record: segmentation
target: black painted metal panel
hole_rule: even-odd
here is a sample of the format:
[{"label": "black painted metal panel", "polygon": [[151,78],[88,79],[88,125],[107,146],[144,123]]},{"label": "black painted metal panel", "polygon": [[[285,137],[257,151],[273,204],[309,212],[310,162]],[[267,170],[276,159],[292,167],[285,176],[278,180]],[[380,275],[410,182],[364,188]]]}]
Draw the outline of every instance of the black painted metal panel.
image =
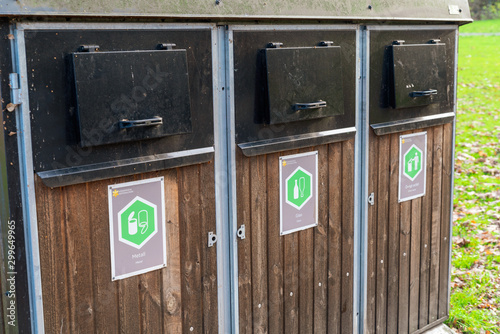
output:
[{"label": "black painted metal panel", "polygon": [[[158,50],[154,51],[82,52],[72,54],[75,78],[77,107],[81,143],[83,147],[161,137],[191,132],[191,115],[186,50]],[[109,122],[109,127],[94,141],[89,141],[85,133],[91,133],[104,119]]]},{"label": "black painted metal panel", "polygon": [[[261,140],[269,140],[283,138],[291,138],[295,136],[351,127],[355,126],[356,58],[356,30],[347,28],[343,30],[302,30],[278,31],[270,30],[234,31],[233,35],[234,55],[234,80],[236,144],[253,142]],[[292,46],[296,48],[309,48],[313,46],[327,49],[327,47],[317,46],[323,41],[333,41],[336,50],[340,50],[341,72],[331,69],[330,76],[337,75],[336,79],[342,87],[342,101],[338,106],[343,112],[330,117],[296,120],[281,124],[269,124],[268,114],[270,97],[267,91],[267,73],[265,63],[265,50],[270,42],[281,42],[285,46]],[[314,83],[314,89],[321,89],[320,85]]]},{"label": "black painted metal panel", "polygon": [[[212,45],[210,29],[202,29],[170,30],[167,28],[150,30],[27,30],[25,34],[30,106],[34,166],[35,172],[82,166],[213,146],[214,141],[213,130]],[[80,135],[72,61],[73,53],[78,52],[81,45],[100,45],[100,52],[112,52],[143,51],[141,55],[154,54],[153,50],[161,43],[177,44],[175,49],[186,50],[188,81],[191,116],[191,132],[163,137],[103,145],[99,145],[105,137],[111,122],[115,122],[116,118],[101,117],[98,110],[95,117],[101,119]],[[153,72],[150,76],[161,78],[164,60],[157,59],[150,62]],[[141,75],[135,77],[138,87],[145,87],[148,72],[143,70]],[[112,84],[122,87],[125,98],[133,99],[131,86],[124,87],[120,81]],[[81,148],[80,139],[90,147]],[[164,123],[177,120],[163,118]],[[188,119],[186,115],[182,115],[184,122]],[[132,168],[128,174],[135,172]]]},{"label": "black painted metal panel", "polygon": [[342,115],[344,111],[342,80],[341,47],[310,47],[308,48],[269,48],[265,50],[267,79],[269,99],[269,123],[273,124],[312,119],[338,115]]},{"label": "black painted metal panel", "polygon": [[[453,112],[454,107],[455,39],[455,29],[428,29],[407,27],[409,29],[379,30],[370,30],[369,97],[369,120],[371,124],[387,123],[401,121],[407,121],[416,118]],[[401,104],[402,98],[398,107],[394,109],[394,73],[392,52],[394,40],[405,41],[403,45],[422,45],[438,39],[442,42],[438,45],[428,44],[429,50],[434,50],[436,54],[423,56],[415,54],[408,57],[402,54],[398,56],[410,73],[415,69],[418,80],[425,84],[422,88],[431,85],[425,82],[425,76],[430,76],[432,71],[436,71],[439,78],[439,87],[427,87],[438,90],[438,95],[428,104],[419,105],[408,102]],[[431,69],[416,69],[420,56],[427,62],[436,62]],[[415,87],[410,87],[406,91],[406,83],[398,83],[402,95],[410,94]],[[402,48],[403,53],[409,50]],[[433,73],[432,77],[437,78]]]},{"label": "black painted metal panel", "polygon": [[393,76],[394,80],[391,95],[393,99],[392,106],[397,109],[419,106],[424,106],[433,103],[446,101],[447,97],[446,86],[447,75],[446,66],[446,46],[443,44],[416,44],[412,45],[392,45],[393,65]]}]

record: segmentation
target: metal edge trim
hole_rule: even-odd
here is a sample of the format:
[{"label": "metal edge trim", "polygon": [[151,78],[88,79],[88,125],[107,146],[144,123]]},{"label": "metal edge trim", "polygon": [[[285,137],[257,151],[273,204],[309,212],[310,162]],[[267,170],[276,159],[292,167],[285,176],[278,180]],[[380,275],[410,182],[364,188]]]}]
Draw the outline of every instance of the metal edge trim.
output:
[{"label": "metal edge trim", "polygon": [[267,30],[280,31],[295,30],[293,31],[302,30],[357,30],[360,25],[350,24],[327,24],[323,25],[313,24],[306,24],[301,25],[279,24],[242,24],[232,25],[231,30],[234,31],[252,31]]},{"label": "metal edge trim", "polygon": [[362,31],[360,43],[362,48],[361,61],[361,71],[360,114],[359,124],[360,130],[359,150],[360,160],[356,163],[360,165],[360,187],[358,196],[360,203],[360,214],[359,218],[360,230],[360,240],[359,244],[360,250],[359,258],[360,264],[360,302],[359,333],[364,333],[366,328],[367,312],[367,281],[368,277],[367,270],[368,246],[368,213],[367,202],[369,190],[368,188],[369,152],[369,105],[367,101],[369,101],[369,65],[370,51],[369,39],[370,33],[365,27]]},{"label": "metal edge trim", "polygon": [[374,130],[374,131],[377,136],[395,133],[400,131],[413,130],[421,128],[444,124],[453,122],[455,118],[455,112],[449,112],[440,114],[420,117],[415,118],[382,123],[373,124],[369,126]]},{"label": "metal edge trim", "polygon": [[242,19],[247,20],[270,19],[318,20],[322,20],[365,21],[384,21],[429,22],[459,22],[464,24],[473,22],[473,18],[467,17],[434,18],[426,17],[412,17],[378,16],[336,16],[330,15],[325,16],[295,15],[247,15],[243,14],[237,15],[205,14],[155,14],[119,13],[107,13],[109,14],[96,13],[58,12],[36,11],[29,13],[11,11],[1,13],[0,16],[22,16],[26,17],[35,16],[64,17],[116,18],[142,18],[181,19],[225,19]]},{"label": "metal edge trim", "polygon": [[212,160],[214,155],[214,147],[203,148],[183,151],[121,160],[60,169],[40,172],[36,173],[45,185],[52,188],[93,181],[134,174],[196,164],[203,163]]},{"label": "metal edge trim", "polygon": [[27,267],[30,311],[31,315],[31,328],[33,333],[45,333],[44,326],[43,300],[40,257],[38,237],[38,224],[36,208],[36,202],[31,135],[31,131],[27,67],[24,32],[11,25],[11,32],[15,37],[12,43],[12,56],[13,68],[20,75],[21,97],[21,103],[16,109],[16,124],[19,135],[18,145],[21,187],[21,194],[23,209],[23,218],[25,226],[25,239],[27,263]]},{"label": "metal edge trim", "polygon": [[244,155],[248,157],[265,154],[273,153],[293,149],[301,148],[323,144],[331,143],[341,141],[355,137],[356,131],[356,127],[349,127],[347,128],[339,129],[299,135],[284,137],[268,140],[263,140],[238,144],[238,146],[242,151]]},{"label": "metal edge trim", "polygon": [[102,22],[97,23],[93,22],[17,22],[15,27],[19,30],[69,30],[73,29],[84,30],[99,30],[103,29],[108,30],[127,30],[160,29],[165,29],[176,30],[187,29],[191,30],[198,29],[215,29],[215,23],[171,23],[167,22],[163,23],[144,23],[136,22],[124,23]]},{"label": "metal edge trim", "polygon": [[217,259],[217,279],[218,301],[218,318],[219,332],[227,333],[231,332],[231,290],[227,288],[231,286],[230,268],[229,243],[230,237],[228,221],[229,209],[229,204],[227,176],[227,136],[225,88],[225,54],[224,27],[218,26],[212,29],[212,60],[213,76],[214,143],[215,147],[214,166],[216,221],[216,231],[218,242],[216,243]]},{"label": "metal edge trim", "polygon": [[383,31],[404,30],[442,30],[455,29],[459,26],[455,24],[448,24],[446,25],[391,25],[367,25],[367,30],[376,31]]},{"label": "metal edge trim", "polygon": [[229,211],[229,228],[230,236],[229,243],[230,247],[231,275],[231,297],[232,309],[231,307],[232,328],[231,333],[235,334],[239,334],[239,284],[238,261],[238,240],[237,233],[238,229],[237,210],[236,168],[235,119],[234,82],[234,61],[233,38],[233,31],[231,26],[225,32],[225,36],[226,54],[227,58],[225,63],[226,75],[226,88],[227,127],[227,144],[228,158],[227,163],[228,167]]},{"label": "metal edge trim", "polygon": [[[362,148],[360,143],[363,136],[362,131],[356,131],[354,147],[354,190],[353,194],[354,198],[354,210],[353,217],[354,221],[353,252],[353,317],[353,333],[359,333],[360,323],[359,325],[360,311],[363,309],[361,303],[361,280],[363,276],[363,271],[361,267],[362,263],[360,258],[361,252],[360,244],[361,240],[361,230],[362,226],[360,218],[362,215],[360,197],[362,180],[361,179],[361,170],[359,164],[361,160],[361,154]],[[356,66],[355,105],[355,128],[360,130],[362,107],[361,94],[362,90],[361,61],[362,47],[360,26],[356,30],[356,49],[355,53],[356,59]]]}]

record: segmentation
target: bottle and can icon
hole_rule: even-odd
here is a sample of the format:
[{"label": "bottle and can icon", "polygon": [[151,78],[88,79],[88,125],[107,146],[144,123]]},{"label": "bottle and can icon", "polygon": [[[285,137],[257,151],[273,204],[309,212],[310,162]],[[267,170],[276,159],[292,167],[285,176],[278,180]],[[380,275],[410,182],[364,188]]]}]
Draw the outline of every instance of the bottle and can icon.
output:
[{"label": "bottle and can icon", "polygon": [[137,234],[139,226],[141,229],[140,233],[143,234],[148,230],[149,224],[148,218],[148,214],[147,210],[140,210],[137,216],[139,218],[135,218],[135,211],[132,211],[128,218],[128,233],[129,235],[133,235]]}]

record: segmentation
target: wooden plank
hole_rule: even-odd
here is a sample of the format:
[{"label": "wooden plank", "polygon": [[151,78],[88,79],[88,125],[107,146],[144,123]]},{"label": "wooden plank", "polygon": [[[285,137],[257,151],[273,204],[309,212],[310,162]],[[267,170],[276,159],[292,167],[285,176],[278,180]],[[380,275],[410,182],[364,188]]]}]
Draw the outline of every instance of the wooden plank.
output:
[{"label": "wooden plank", "polygon": [[111,262],[109,228],[108,185],[112,184],[110,180],[105,180],[94,182],[89,184],[89,190],[92,195],[89,204],[89,209],[92,252],[92,257],[94,292],[94,300],[95,326],[98,331],[104,333],[114,333],[119,326],[118,295],[117,288],[118,284],[111,281]]},{"label": "wooden plank", "polygon": [[329,333],[341,333],[341,313],[342,279],[342,219],[342,143],[329,144],[328,164],[329,172],[329,193],[328,198],[329,202],[328,239],[329,237],[328,270],[328,329]]},{"label": "wooden plank", "polygon": [[201,275],[201,255],[203,244],[200,232],[201,225],[200,206],[199,198],[200,188],[199,165],[194,165],[178,169],[179,189],[179,215],[180,237],[182,280],[182,300],[183,330],[198,333],[203,332],[203,315],[200,309],[202,302]]},{"label": "wooden plank", "polygon": [[449,276],[449,266],[450,244],[450,217],[452,209],[451,202],[451,188],[453,173],[452,167],[453,153],[453,124],[450,123],[443,125],[443,150],[442,193],[442,205],[441,228],[441,236],[440,265],[439,288],[438,318],[446,317],[448,314],[449,306],[448,302]]},{"label": "wooden plank", "polygon": [[298,240],[299,233],[292,233],[284,236],[284,296],[284,332],[292,334],[299,333],[299,262],[298,253],[299,249]]},{"label": "wooden plank", "polygon": [[69,186],[63,189],[64,199],[64,212],[66,236],[68,245],[67,252],[69,275],[68,274],[70,308],[71,332],[83,332],[94,331],[94,308],[92,274],[92,256],[91,252],[89,210],[89,197],[88,184],[78,184],[80,185]]},{"label": "wooden plank", "polygon": [[252,227],[251,231],[252,245],[251,254],[252,264],[252,298],[253,328],[254,332],[259,332],[264,333],[268,331],[268,314],[267,275],[267,201],[266,156],[258,156],[250,159],[250,203],[251,221]]},{"label": "wooden plank", "polygon": [[398,333],[408,333],[409,309],[409,302],[410,268],[409,264],[410,252],[411,215],[412,201],[406,201],[401,203],[400,230],[400,240],[399,261],[399,303],[398,326]]},{"label": "wooden plank", "polygon": [[[119,320],[120,326],[119,333],[140,333],[141,329],[141,316],[139,288],[139,276],[132,276],[118,281],[118,298]],[[137,180],[137,177],[130,176],[132,177],[126,177],[113,180],[113,183],[122,183]]]},{"label": "wooden plank", "polygon": [[314,333],[327,333],[327,305],[328,297],[327,292],[328,264],[328,207],[328,187],[329,183],[328,166],[328,145],[317,146],[318,154],[318,227],[314,229]]},{"label": "wooden plank", "polygon": [[342,143],[342,226],[342,290],[341,329],[342,333],[353,333],[353,263],[354,259],[353,255],[354,249],[354,139]]},{"label": "wooden plank", "polygon": [[267,182],[268,200],[267,204],[268,236],[268,264],[269,324],[269,333],[283,333],[284,329],[283,306],[284,308],[283,283],[283,271],[284,267],[283,262],[283,239],[280,235],[280,215],[279,192],[279,154],[270,154],[267,158]]},{"label": "wooden plank", "polygon": [[67,246],[65,227],[62,210],[63,208],[63,201],[61,188],[50,189],[44,185],[39,177],[35,176],[35,186],[37,202],[37,213],[41,275],[43,296],[44,318],[45,331],[55,333],[60,331],[65,333],[70,332],[70,318],[69,313],[67,276],[68,272],[66,252]]},{"label": "wooden plank", "polygon": [[429,280],[430,258],[430,235],[432,196],[432,188],[433,183],[432,178],[433,172],[432,168],[433,154],[433,131],[427,131],[427,150],[426,193],[422,200],[422,211],[421,215],[422,219],[421,225],[421,263],[420,267],[419,312],[419,327],[420,329],[424,327],[429,323],[428,319],[429,313]]},{"label": "wooden plank", "polygon": [[376,289],[377,293],[376,308],[376,329],[377,333],[386,331],[387,325],[387,272],[388,224],[389,190],[389,175],[390,167],[389,163],[390,149],[390,135],[379,137],[378,144],[378,190],[375,197],[377,207],[377,268]]},{"label": "wooden plank", "polygon": [[[156,270],[151,272],[146,273],[139,276],[139,288],[142,328],[142,333],[157,333],[164,332],[163,327],[163,320],[162,287],[161,270]],[[140,175],[140,179],[148,179],[161,176],[157,172],[153,172]]]},{"label": "wooden plank", "polygon": [[314,281],[314,247],[313,243],[314,239],[314,229],[311,228],[298,232],[299,236],[299,308],[300,312],[299,317],[299,333],[309,333],[313,332],[314,308],[314,285],[313,287]]},{"label": "wooden plank", "polygon": [[239,288],[238,292],[239,298],[239,325],[240,333],[253,333],[252,310],[252,288],[251,283],[252,273],[251,258],[252,236],[252,228],[250,212],[250,159],[246,157],[242,154],[241,150],[236,149],[236,182],[237,204],[237,226],[245,225],[246,238],[242,240],[238,239],[238,270]]},{"label": "wooden plank", "polygon": [[[376,255],[377,243],[377,205],[368,205],[368,218],[367,222],[368,226],[368,238],[367,261],[367,297],[366,320],[365,326],[367,334],[372,334],[376,332],[376,301],[377,297],[376,292],[376,285],[377,259]],[[378,165],[377,161],[378,153],[378,138],[370,128],[369,137],[369,156],[368,167],[368,194],[372,193],[377,194],[378,188]]]},{"label": "wooden plank", "polygon": [[421,225],[421,202],[422,198],[418,198],[413,200],[412,199],[411,218],[411,233],[410,248],[411,246],[410,255],[410,271],[409,302],[409,332],[412,333],[418,330],[419,320],[419,291],[420,281],[419,283],[420,275],[420,260],[421,256],[420,251]]},{"label": "wooden plank", "polygon": [[432,323],[438,319],[439,276],[440,246],[441,205],[442,186],[442,156],[443,130],[442,126],[438,126],[433,129],[434,133],[433,150],[433,176],[432,199],[431,228],[431,253],[430,272],[429,295],[429,323]]},{"label": "wooden plank", "polygon": [[162,270],[162,287],[163,319],[163,327],[166,333],[180,333],[182,330],[182,313],[181,272],[180,239],[179,214],[179,198],[177,178],[177,170],[172,169],[163,172],[165,197],[165,211],[167,250],[167,267]]},{"label": "wooden plank", "polygon": [[217,246],[208,247],[208,233],[211,232],[217,234],[215,212],[215,199],[214,164],[210,162],[205,164],[200,165],[200,183],[202,186],[200,190],[200,200],[201,206],[200,211],[202,228],[200,230],[202,243],[202,275],[203,297],[203,321],[204,333],[218,333],[218,300],[217,277]]},{"label": "wooden plank", "polygon": [[399,281],[399,259],[400,229],[400,206],[398,198],[399,184],[399,140],[400,134],[392,134],[390,137],[390,163],[389,186],[389,215],[388,238],[388,252],[389,256],[387,260],[387,274],[388,278],[387,293],[387,333],[397,333],[398,329]]}]

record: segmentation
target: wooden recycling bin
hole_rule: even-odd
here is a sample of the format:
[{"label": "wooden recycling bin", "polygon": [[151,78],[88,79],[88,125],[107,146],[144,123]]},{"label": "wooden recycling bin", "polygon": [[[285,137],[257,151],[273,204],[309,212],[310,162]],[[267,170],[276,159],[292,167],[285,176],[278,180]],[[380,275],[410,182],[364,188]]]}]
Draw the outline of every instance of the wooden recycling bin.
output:
[{"label": "wooden recycling bin", "polygon": [[412,26],[408,27],[368,26],[367,44],[370,56],[367,66],[369,75],[369,111],[368,162],[366,166],[368,175],[368,191],[371,202],[368,206],[367,283],[366,333],[418,333],[447,320],[449,308],[449,286],[453,169],[456,68],[457,26],[439,26]]}]

